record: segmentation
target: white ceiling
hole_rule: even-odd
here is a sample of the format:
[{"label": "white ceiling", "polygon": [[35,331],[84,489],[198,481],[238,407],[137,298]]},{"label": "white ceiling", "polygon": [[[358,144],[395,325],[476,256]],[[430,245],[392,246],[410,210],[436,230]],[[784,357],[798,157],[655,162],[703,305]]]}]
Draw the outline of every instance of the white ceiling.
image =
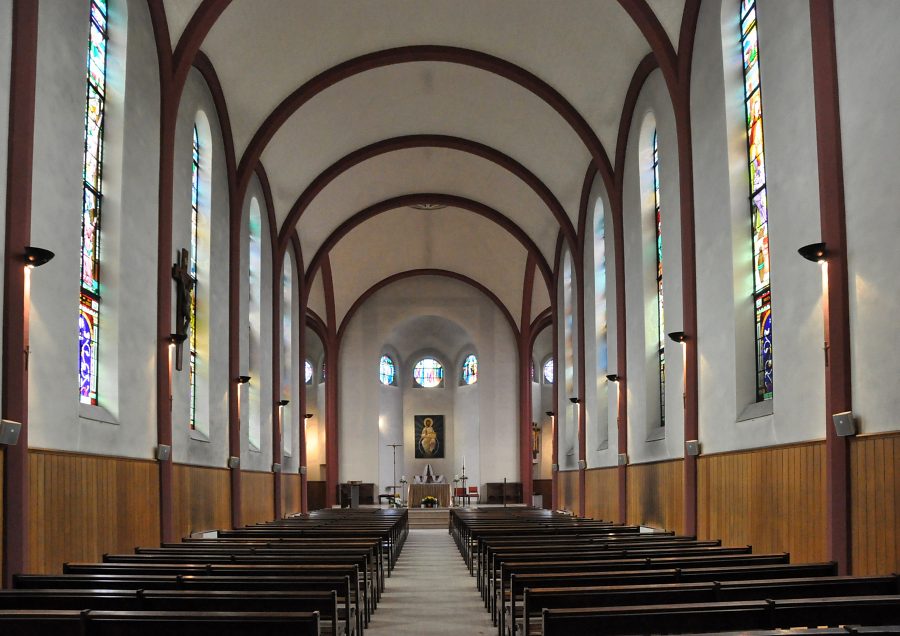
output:
[{"label": "white ceiling", "polygon": [[[618,126],[627,87],[639,62],[651,48],[618,0],[369,0],[232,0],[200,46],[217,71],[229,110],[238,161],[255,132],[284,98],[315,76],[360,55],[404,46],[437,45],[457,47],[495,56],[529,72],[560,93],[586,121],[610,158],[614,157]],[[276,217],[280,226],[300,194],[327,167],[357,149],[389,138],[414,134],[449,134],[489,146],[522,164],[550,189],[576,227],[583,178],[590,156],[582,140],[552,107],[524,87],[493,73],[457,63],[412,60],[355,74],[325,89],[288,118],[265,148],[262,157],[272,188]],[[314,199],[297,226],[307,266],[322,243],[343,222],[367,206],[401,194],[433,192],[463,196],[492,207],[515,223],[535,242],[551,266],[560,226],[547,207],[523,181],[490,161],[465,152],[434,147],[392,151],[360,163],[339,176]],[[400,209],[369,220],[342,239],[331,253],[339,317],[375,281],[410,267],[445,267],[474,277],[499,296],[518,320],[520,313],[526,251],[504,231],[479,216],[459,210],[446,210],[431,217]],[[676,47],[685,0],[646,0]],[[201,0],[164,0],[173,48]],[[550,304],[542,279],[535,285],[534,315]],[[325,317],[320,283],[310,294],[310,307]]]}]

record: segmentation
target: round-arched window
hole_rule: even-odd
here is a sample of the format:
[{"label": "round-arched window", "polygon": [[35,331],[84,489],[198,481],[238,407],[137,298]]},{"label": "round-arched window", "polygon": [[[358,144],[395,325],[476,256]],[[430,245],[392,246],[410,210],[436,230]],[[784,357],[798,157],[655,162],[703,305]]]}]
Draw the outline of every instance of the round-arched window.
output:
[{"label": "round-arched window", "polygon": [[470,354],[464,360],[462,368],[462,382],[466,385],[470,385],[477,382],[478,370],[478,365],[477,358],[474,354]]},{"label": "round-arched window", "polygon": [[435,358],[427,357],[419,361],[414,368],[414,380],[420,386],[426,388],[432,388],[440,386],[443,382],[443,366]]},{"label": "round-arched window", "polygon": [[305,360],[305,384],[312,384],[313,374],[313,368],[311,363],[309,360]]},{"label": "round-arched window", "polygon": [[395,365],[392,359],[388,355],[383,355],[380,360],[379,371],[379,380],[384,385],[389,386],[394,384],[395,376]]},{"label": "round-arched window", "polygon": [[554,362],[553,358],[549,358],[543,365],[543,378],[547,384],[553,384],[555,379],[555,369]]}]

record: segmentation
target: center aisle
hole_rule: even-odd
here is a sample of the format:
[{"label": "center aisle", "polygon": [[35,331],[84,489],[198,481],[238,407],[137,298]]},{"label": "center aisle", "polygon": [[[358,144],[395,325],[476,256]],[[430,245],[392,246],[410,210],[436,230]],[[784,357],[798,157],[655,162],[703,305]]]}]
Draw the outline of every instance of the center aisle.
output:
[{"label": "center aisle", "polygon": [[446,529],[436,530],[412,529],[400,555],[370,624],[365,632],[367,636],[407,635],[462,636],[497,633],[475,587],[475,580],[470,576],[457,548]]}]

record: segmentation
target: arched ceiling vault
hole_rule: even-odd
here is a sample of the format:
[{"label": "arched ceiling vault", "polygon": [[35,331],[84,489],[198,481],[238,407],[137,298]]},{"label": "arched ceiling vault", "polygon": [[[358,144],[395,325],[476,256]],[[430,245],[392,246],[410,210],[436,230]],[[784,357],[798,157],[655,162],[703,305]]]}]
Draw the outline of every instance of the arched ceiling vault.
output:
[{"label": "arched ceiling vault", "polygon": [[[620,149],[619,123],[634,70],[652,52],[671,86],[677,79],[677,50],[686,0],[568,0],[564,5],[537,0],[481,0],[464,5],[436,0],[382,0],[366,3],[341,0],[150,0],[154,15],[163,11],[174,52],[175,87],[200,50],[217,76],[228,109],[237,168],[236,195],[242,196],[260,161],[266,165],[281,250],[298,236],[308,266],[307,281],[313,280],[323,255],[329,253],[337,277],[372,258],[376,245],[357,239],[376,236],[394,215],[375,216],[424,199],[410,192],[435,192],[466,225],[454,229],[453,240],[477,244],[483,229],[497,222],[504,231],[497,250],[486,249],[448,267],[480,269],[486,290],[509,284],[496,270],[493,253],[517,245],[521,258],[505,253],[520,288],[526,253],[535,257],[544,283],[552,282],[550,267],[559,236],[574,245],[585,169],[592,161],[609,189],[616,188],[611,159]],[[413,222],[397,236],[397,250],[412,253],[426,240],[426,229]],[[522,309],[508,298],[502,301],[516,317]]]}]

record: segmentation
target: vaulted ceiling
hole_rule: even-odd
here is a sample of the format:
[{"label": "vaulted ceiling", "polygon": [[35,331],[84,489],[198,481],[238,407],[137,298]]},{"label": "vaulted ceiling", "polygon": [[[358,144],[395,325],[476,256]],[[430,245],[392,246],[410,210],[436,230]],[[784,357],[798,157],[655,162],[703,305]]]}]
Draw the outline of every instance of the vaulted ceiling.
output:
[{"label": "vaulted ceiling", "polygon": [[[637,65],[652,49],[636,20],[655,26],[676,49],[685,0],[472,0],[464,3],[444,0],[232,0],[217,18],[199,47],[215,68],[227,103],[238,163],[261,130],[272,135],[259,154],[270,184],[280,234],[298,233],[306,268],[326,250],[334,273],[338,319],[371,285],[400,271],[441,268],[466,275],[493,292],[514,317],[521,315],[524,274],[529,250],[542,267],[552,268],[559,233],[577,230],[584,174],[598,147],[612,160],[626,92]],[[202,0],[164,0],[171,40],[177,44]],[[408,208],[410,201],[429,202],[429,195],[447,195],[442,209],[425,211]],[[550,303],[543,277],[538,273],[534,316]],[[285,114],[273,126],[273,111]]]}]

